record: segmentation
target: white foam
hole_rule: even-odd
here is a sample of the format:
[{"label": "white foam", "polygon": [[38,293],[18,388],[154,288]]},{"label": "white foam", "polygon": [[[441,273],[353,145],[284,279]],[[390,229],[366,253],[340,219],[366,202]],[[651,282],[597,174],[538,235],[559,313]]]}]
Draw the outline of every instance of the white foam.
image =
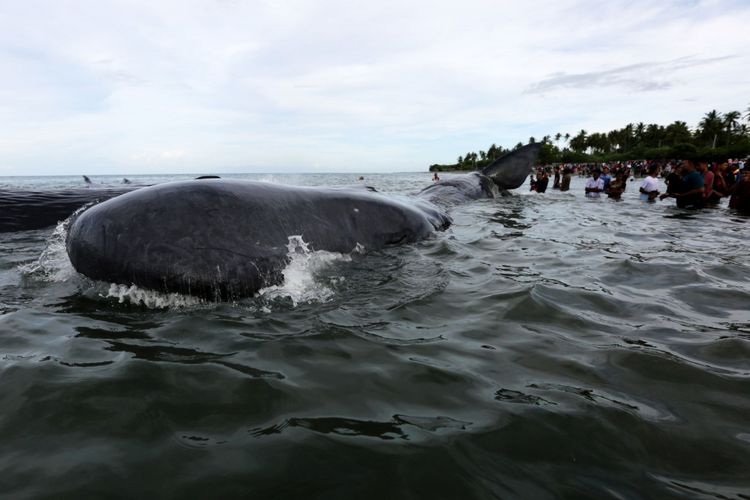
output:
[{"label": "white foam", "polygon": [[49,239],[47,245],[36,261],[32,263],[19,266],[22,276],[49,282],[62,282],[67,280],[76,274],[67,254],[66,247],[66,235],[70,219],[66,219],[58,224]]},{"label": "white foam", "polygon": [[[331,299],[336,293],[331,287],[344,281],[344,277],[330,277],[324,282],[317,276],[334,262],[351,262],[351,255],[324,251],[313,251],[300,235],[289,236],[287,246],[290,262],[283,271],[283,284],[262,288],[257,295],[266,299],[289,298],[295,306],[300,303],[325,302]],[[51,282],[64,282],[78,275],[67,254],[65,242],[70,219],[58,224],[49,239],[47,246],[35,262],[23,265],[19,269],[24,277]],[[106,299],[116,299],[121,304],[125,303],[157,309],[193,307],[206,304],[207,300],[177,293],[166,293],[140,288],[136,286],[111,283],[105,292],[103,287],[108,285],[101,283],[94,286],[94,293]],[[365,248],[358,242],[351,253],[365,254]],[[269,306],[263,305],[263,311]]]},{"label": "white foam", "polygon": [[[258,296],[271,299],[278,298],[289,298],[295,306],[300,303],[319,302],[324,302],[330,299],[336,292],[316,277],[320,272],[335,262],[347,262],[351,260],[351,255],[325,251],[312,251],[300,235],[288,236],[288,255],[291,260],[283,271],[284,280],[282,284],[267,287],[260,290]],[[362,253],[365,248],[358,244],[354,251]],[[330,280],[334,283],[344,279],[340,277]]]},{"label": "white foam", "polygon": [[206,301],[197,297],[175,293],[163,293],[140,288],[134,285],[129,286],[111,283],[106,295],[102,294],[103,298],[116,298],[120,304],[126,303],[143,306],[153,309],[176,308],[193,307],[204,304]]}]

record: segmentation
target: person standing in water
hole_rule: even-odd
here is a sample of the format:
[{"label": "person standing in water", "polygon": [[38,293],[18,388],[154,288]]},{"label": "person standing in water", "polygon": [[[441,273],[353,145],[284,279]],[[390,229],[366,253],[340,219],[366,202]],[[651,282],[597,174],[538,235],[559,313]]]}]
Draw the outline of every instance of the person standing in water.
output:
[{"label": "person standing in water", "polygon": [[675,197],[678,208],[702,208],[704,205],[704,180],[702,175],[696,170],[696,166],[694,162],[690,160],[683,160],[682,167],[683,177],[679,187],[680,191],[672,192],[669,189],[666,196]]},{"label": "person standing in water", "polygon": [[659,170],[659,166],[656,164],[651,164],[648,169],[648,176],[643,180],[639,189],[640,195],[640,200],[650,202],[654,202],[660,193],[658,189],[658,182],[657,178]]},{"label": "person standing in water", "polygon": [[567,167],[563,167],[563,174],[559,189],[562,191],[568,191],[570,188],[570,184],[572,176],[571,168]]},{"label": "person standing in water", "polygon": [[589,198],[599,198],[601,194],[604,190],[604,182],[600,175],[600,171],[597,167],[592,172],[592,177],[587,180],[585,187],[585,196]]},{"label": "person standing in water", "polygon": [[620,202],[622,193],[625,191],[627,184],[627,176],[624,170],[619,170],[616,174],[614,179],[610,183],[609,188],[607,191],[608,197]]}]

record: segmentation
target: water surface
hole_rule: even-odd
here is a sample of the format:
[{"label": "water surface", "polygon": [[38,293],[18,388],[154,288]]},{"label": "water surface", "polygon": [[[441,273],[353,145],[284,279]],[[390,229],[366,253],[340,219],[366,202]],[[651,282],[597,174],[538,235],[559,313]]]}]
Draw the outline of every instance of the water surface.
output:
[{"label": "water surface", "polygon": [[[622,202],[584,199],[582,179],[574,179],[572,192],[537,194],[518,189],[515,196],[479,201],[452,209],[451,229],[419,244],[354,255],[303,254],[294,261],[283,286],[238,303],[210,303],[91,281],[73,272],[63,250],[62,228],[0,234],[0,493],[7,498],[374,498],[749,498],[750,490],[750,263],[747,252],[750,221],[725,209],[684,212],[666,203],[648,205],[637,200],[637,182],[631,182]],[[407,196],[430,183],[426,174],[366,175],[366,182],[394,196]],[[249,178],[305,185],[356,185],[356,175],[243,176]],[[80,178],[2,178],[5,188],[80,186]],[[170,175],[130,179],[147,184],[171,179]],[[96,183],[118,183],[114,177],[91,179]]]}]

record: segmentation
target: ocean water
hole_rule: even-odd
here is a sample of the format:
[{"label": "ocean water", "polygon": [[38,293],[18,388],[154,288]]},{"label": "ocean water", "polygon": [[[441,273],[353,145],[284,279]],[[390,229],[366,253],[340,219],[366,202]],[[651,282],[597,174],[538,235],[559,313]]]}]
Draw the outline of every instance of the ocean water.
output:
[{"label": "ocean water", "polygon": [[[291,241],[293,257],[282,285],[264,290],[258,297],[232,303],[211,303],[184,296],[158,294],[123,284],[95,283],[74,272],[64,250],[64,227],[0,234],[0,498],[299,498],[312,499],[662,498],[750,499],[750,220],[722,207],[689,213],[666,203],[646,204],[637,200],[637,182],[630,182],[623,201],[585,199],[582,179],[575,178],[571,192],[530,193],[524,186],[512,196],[454,207],[452,228],[418,244],[346,255],[306,251],[304,241]],[[364,175],[367,183],[394,196],[408,196],[430,183],[430,173]],[[343,185],[359,183],[353,174],[233,176],[302,185]],[[0,188],[80,187],[82,178],[0,178]],[[178,178],[174,176],[130,177],[143,185]],[[121,178],[91,178],[94,183],[117,184]]]}]

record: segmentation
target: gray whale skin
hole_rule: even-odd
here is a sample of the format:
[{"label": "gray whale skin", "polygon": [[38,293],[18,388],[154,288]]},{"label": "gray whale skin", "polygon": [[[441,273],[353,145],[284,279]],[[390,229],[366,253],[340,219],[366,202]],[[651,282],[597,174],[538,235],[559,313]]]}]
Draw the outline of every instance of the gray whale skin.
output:
[{"label": "gray whale skin", "polygon": [[538,154],[538,145],[528,145],[499,159],[484,170],[433,184],[412,198],[402,200],[385,196],[368,187],[336,188],[301,187],[238,180],[206,179],[167,183],[141,188],[97,204],[74,216],[69,225],[66,246],[70,260],[76,270],[92,279],[134,285],[159,291],[185,293],[217,300],[233,299],[252,295],[262,288],[283,281],[282,271],[288,263],[288,245],[290,236],[301,236],[311,249],[350,253],[360,244],[366,250],[377,250],[392,245],[415,242],[450,226],[447,207],[467,200],[495,196],[502,190],[518,187],[525,179]]}]

